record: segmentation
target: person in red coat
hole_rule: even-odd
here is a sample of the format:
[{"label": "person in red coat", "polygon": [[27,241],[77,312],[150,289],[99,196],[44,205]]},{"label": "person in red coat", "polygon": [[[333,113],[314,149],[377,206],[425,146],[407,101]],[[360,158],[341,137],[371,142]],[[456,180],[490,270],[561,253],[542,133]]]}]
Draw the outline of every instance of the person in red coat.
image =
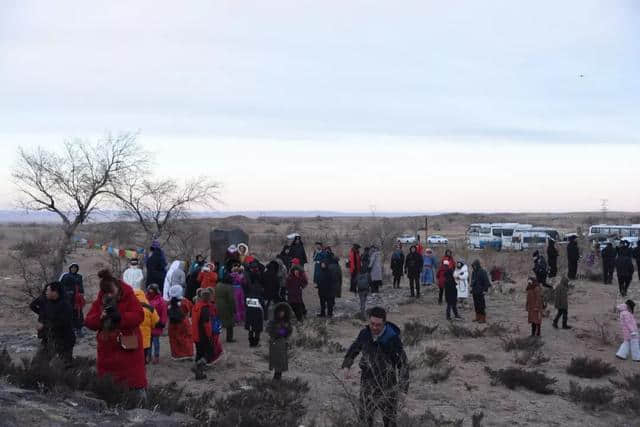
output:
[{"label": "person in red coat", "polygon": [[307,286],[308,282],[306,274],[300,265],[293,265],[290,273],[286,281],[286,285],[288,292],[288,302],[295,314],[298,322],[302,322],[306,314],[306,309],[303,300],[303,289]]},{"label": "person in red coat", "polygon": [[144,313],[141,305],[130,286],[119,280],[115,279],[109,269],[104,269],[97,274],[100,279],[100,290],[85,319],[85,326],[92,330],[97,331],[97,372],[99,376],[110,375],[116,382],[126,385],[131,389],[142,390],[147,387],[147,383],[144,351],[141,332],[138,326],[144,321]]},{"label": "person in red coat", "polygon": [[438,303],[441,304],[443,303],[443,298],[446,281],[446,272],[452,270],[450,265],[450,261],[444,258],[436,274],[437,282],[439,289],[439,294]]},{"label": "person in red coat", "polygon": [[361,271],[361,263],[360,244],[354,243],[349,253],[349,268],[351,277],[350,286],[350,291],[355,293],[357,292],[356,285],[356,280]]},{"label": "person in red coat", "polygon": [[198,299],[192,310],[192,334],[196,347],[196,362],[203,360],[204,363],[211,363],[214,359],[215,348],[214,347],[212,325],[211,321],[212,317],[216,315],[215,308],[211,302],[212,298],[212,291],[208,288],[203,288],[198,291]]}]

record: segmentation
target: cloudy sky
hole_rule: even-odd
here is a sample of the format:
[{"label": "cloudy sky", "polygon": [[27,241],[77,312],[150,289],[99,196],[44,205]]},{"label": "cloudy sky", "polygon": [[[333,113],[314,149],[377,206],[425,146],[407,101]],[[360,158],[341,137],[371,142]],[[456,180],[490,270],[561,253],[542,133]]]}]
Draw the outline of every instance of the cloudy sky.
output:
[{"label": "cloudy sky", "polygon": [[178,177],[208,174],[224,183],[222,210],[269,210],[282,209],[368,211],[370,204],[387,211],[555,211],[599,209],[600,198],[608,198],[610,209],[640,211],[640,193],[635,189],[640,173],[640,4],[633,0],[515,2],[511,1],[306,1],[302,0],[240,1],[54,1],[0,0],[0,207],[9,207],[14,195],[8,176],[19,146],[59,147],[66,137],[94,138],[106,131],[140,131],[140,141],[156,154],[156,173]]}]

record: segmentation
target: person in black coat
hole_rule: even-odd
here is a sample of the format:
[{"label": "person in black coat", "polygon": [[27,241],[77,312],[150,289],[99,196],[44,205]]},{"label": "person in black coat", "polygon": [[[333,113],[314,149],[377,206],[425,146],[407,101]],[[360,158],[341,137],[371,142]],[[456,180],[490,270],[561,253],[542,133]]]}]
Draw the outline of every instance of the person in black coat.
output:
[{"label": "person in black coat", "polygon": [[275,261],[270,261],[267,265],[265,271],[262,276],[263,283],[264,313],[264,320],[268,320],[268,310],[272,303],[280,302],[280,297],[279,299],[280,291],[279,264]]},{"label": "person in black coat", "polygon": [[39,359],[50,360],[56,356],[63,360],[67,367],[71,365],[72,361],[73,348],[76,342],[73,325],[72,309],[67,299],[63,297],[64,292],[60,282],[52,282],[47,285],[42,295],[31,302],[30,309],[38,315],[39,328],[38,329],[38,336],[41,340],[41,345],[35,358]]},{"label": "person in black coat", "polygon": [[569,242],[567,246],[568,272],[568,278],[571,280],[575,280],[577,275],[578,263],[580,257],[580,253],[578,245],[576,236],[569,236]]},{"label": "person in black coat", "polygon": [[264,311],[262,301],[264,295],[262,285],[259,281],[256,280],[249,283],[245,298],[246,296],[246,309],[245,328],[248,332],[249,343],[250,347],[255,347],[259,346],[261,332],[263,331],[264,323]]},{"label": "person in black coat", "polygon": [[305,264],[308,262],[306,252],[302,241],[300,236],[296,236],[293,241],[290,247],[290,253],[291,259],[296,258],[300,261],[300,265],[304,268]]},{"label": "person in black coat", "polygon": [[405,257],[404,269],[406,273],[409,280],[410,290],[411,297],[416,296],[414,289],[417,294],[418,298],[420,295],[420,275],[422,271],[423,267],[423,258],[421,254],[417,252],[417,247],[414,245],[410,247],[409,254]]},{"label": "person in black coat", "polygon": [[335,303],[335,276],[329,268],[327,261],[322,261],[319,266],[319,269],[317,277],[317,285],[320,304],[320,310],[319,317],[324,317],[328,315],[328,317],[333,317],[333,311]]},{"label": "person in black coat", "polygon": [[386,311],[380,307],[373,307],[369,313],[369,325],[362,329],[357,338],[349,348],[343,362],[342,367],[345,371],[345,377],[349,378],[349,370],[360,353],[362,353],[360,361],[361,380],[360,399],[360,421],[372,427],[376,409],[382,412],[383,421],[385,426],[396,426],[396,421],[399,392],[407,394],[409,385],[409,369],[407,357],[400,336],[400,329],[392,323],[386,320]]},{"label": "person in black coat", "polygon": [[634,272],[634,268],[628,241],[623,240],[620,247],[618,249],[618,254],[615,265],[619,284],[619,289],[621,296],[626,297]]},{"label": "person in black coat", "polygon": [[327,262],[328,268],[331,273],[334,286],[334,298],[338,298],[342,297],[342,269],[340,265],[339,258],[333,254],[331,247],[327,247],[326,250],[328,254]]},{"label": "person in black coat", "polygon": [[482,267],[479,260],[476,259],[472,264],[471,285],[471,291],[473,298],[476,315],[475,321],[479,323],[486,323],[486,304],[484,294],[488,291],[491,286],[491,282],[487,273]]},{"label": "person in black coat", "polygon": [[534,272],[537,282],[543,286],[549,288],[553,288],[546,283],[548,271],[548,267],[547,263],[545,259],[537,249],[533,254],[534,260],[533,272]]},{"label": "person in black coat", "polygon": [[603,280],[604,284],[611,284],[613,279],[616,261],[616,251],[611,242],[608,242],[603,250],[601,254],[602,258],[603,272]]},{"label": "person in black coat", "polygon": [[557,273],[557,261],[559,254],[557,249],[555,246],[555,240],[551,238],[548,239],[547,253],[547,257],[549,269],[548,276],[550,278],[556,277]]},{"label": "person in black coat", "polygon": [[447,320],[451,320],[451,313],[452,311],[456,319],[461,319],[458,313],[457,306],[458,293],[457,292],[457,284],[453,275],[453,270],[447,269],[445,273],[445,286],[444,288],[445,300],[447,304],[446,312],[446,316]]},{"label": "person in black coat", "polygon": [[61,288],[62,292],[61,296],[68,302],[72,309],[72,314],[73,324],[75,332],[78,336],[83,335],[81,331],[84,323],[84,318],[82,310],[82,306],[76,306],[77,298],[84,295],[83,278],[81,274],[79,274],[79,264],[74,263],[69,266],[68,272],[63,274],[60,278]]},{"label": "person in black coat", "polygon": [[400,245],[399,242],[396,246],[395,251],[392,253],[390,267],[392,271],[393,277],[393,288],[400,288],[400,284],[404,269],[405,256]]},{"label": "person in black coat", "polygon": [[640,280],[640,239],[636,244],[635,248],[633,248],[632,253],[632,257],[636,260],[636,264],[639,278]]},{"label": "person in black coat", "polygon": [[152,284],[156,284],[160,287],[160,292],[162,295],[165,279],[167,263],[161,249],[153,246],[150,249],[150,254],[146,262],[146,267],[147,271],[146,282],[147,287]]}]

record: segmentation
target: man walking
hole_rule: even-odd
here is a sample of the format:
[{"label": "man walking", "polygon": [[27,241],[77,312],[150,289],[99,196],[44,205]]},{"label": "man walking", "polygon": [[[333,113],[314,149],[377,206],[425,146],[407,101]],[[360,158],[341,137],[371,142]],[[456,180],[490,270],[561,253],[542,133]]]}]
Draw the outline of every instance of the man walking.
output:
[{"label": "man walking", "polygon": [[354,243],[349,253],[349,268],[351,276],[350,287],[350,292],[357,292],[356,285],[356,280],[361,270],[361,265],[360,244]]},{"label": "man walking", "polygon": [[474,321],[480,323],[486,323],[486,306],[484,294],[486,293],[491,285],[487,272],[481,267],[480,261],[476,259],[472,264],[471,291],[473,296],[474,306],[476,317]]},{"label": "man walking", "polygon": [[575,280],[577,275],[578,261],[580,257],[578,245],[576,235],[569,236],[569,242],[567,246],[568,272],[568,279]]},{"label": "man walking", "polygon": [[391,427],[396,426],[397,409],[399,392],[407,394],[409,385],[409,371],[407,357],[400,336],[400,329],[394,324],[386,321],[386,311],[380,307],[373,307],[369,313],[369,325],[362,329],[357,338],[348,350],[341,368],[346,370],[344,377],[348,378],[350,369],[358,355],[362,353],[360,361],[361,378],[360,401],[360,421],[372,427],[376,410],[381,411],[385,427]]},{"label": "man walking", "polygon": [[611,242],[608,242],[603,250],[601,255],[602,259],[603,269],[603,281],[605,285],[612,283],[615,267],[616,257],[616,251]]}]

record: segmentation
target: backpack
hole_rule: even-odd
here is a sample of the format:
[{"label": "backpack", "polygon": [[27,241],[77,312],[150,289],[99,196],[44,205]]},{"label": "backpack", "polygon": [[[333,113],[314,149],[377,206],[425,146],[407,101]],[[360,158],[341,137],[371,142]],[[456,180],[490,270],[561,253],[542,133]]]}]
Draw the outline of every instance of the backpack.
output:
[{"label": "backpack", "polygon": [[184,320],[185,316],[179,304],[175,304],[171,303],[168,312],[168,316],[170,323],[171,323],[175,324],[180,323]]},{"label": "backpack", "polygon": [[361,274],[357,276],[356,283],[356,288],[358,292],[367,292],[369,289],[369,279],[368,274]]}]

